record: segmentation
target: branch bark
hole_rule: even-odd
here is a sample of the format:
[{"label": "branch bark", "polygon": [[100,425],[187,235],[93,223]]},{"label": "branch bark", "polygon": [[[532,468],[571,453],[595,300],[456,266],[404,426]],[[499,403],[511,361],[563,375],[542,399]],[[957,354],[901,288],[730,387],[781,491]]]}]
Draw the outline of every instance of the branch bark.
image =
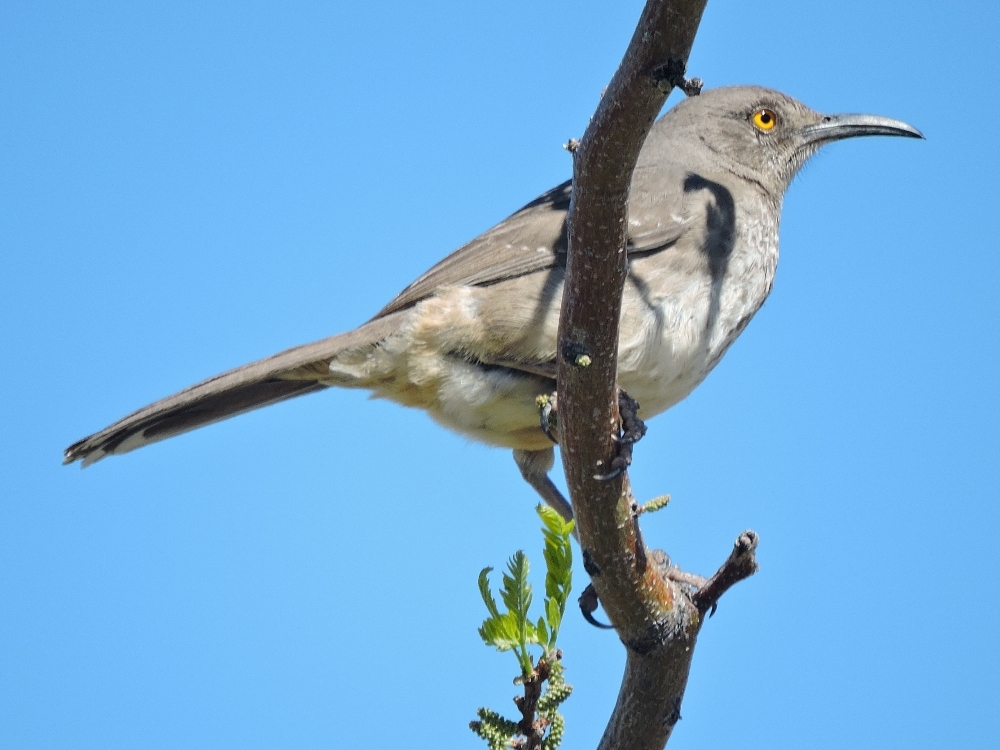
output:
[{"label": "branch bark", "polygon": [[699,84],[684,79],[684,71],[707,0],[648,0],[622,63],[610,83],[574,155],[573,197],[569,220],[569,252],[559,330],[558,392],[561,452],[587,571],[607,614],[627,649],[627,664],[618,702],[599,746],[600,750],[652,750],[664,747],[678,718],[696,638],[705,613],[729,586],[755,571],[756,534],[744,534],[724,567],[695,594],[691,585],[670,575],[665,555],[645,549],[627,472],[607,482],[594,479],[607,473],[620,448],[617,379],[617,345],[622,296],[627,270],[626,244],[628,191],[639,151],[672,86],[681,85],[687,94],[695,93]]}]

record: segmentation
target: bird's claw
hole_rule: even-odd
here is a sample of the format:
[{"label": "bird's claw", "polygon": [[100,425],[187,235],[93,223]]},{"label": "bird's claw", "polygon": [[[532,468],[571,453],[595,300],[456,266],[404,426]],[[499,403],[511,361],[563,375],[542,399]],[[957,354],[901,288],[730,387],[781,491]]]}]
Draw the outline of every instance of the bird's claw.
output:
[{"label": "bird's claw", "polygon": [[619,445],[618,453],[610,463],[610,471],[605,474],[596,474],[593,478],[598,481],[609,481],[618,477],[629,467],[632,461],[633,445],[641,439],[647,432],[646,424],[638,417],[639,404],[624,391],[619,389],[618,395],[619,409],[621,420],[621,435],[613,435],[612,439]]},{"label": "bird's claw", "polygon": [[558,438],[553,431],[553,428],[557,428],[557,392],[549,394],[542,394],[536,398],[536,404],[539,409],[540,427],[543,432],[553,443],[558,444]]},{"label": "bird's claw", "polygon": [[645,424],[638,416],[639,404],[624,391],[619,389],[618,400],[622,426],[622,434],[617,440],[622,444],[631,444],[639,441],[648,432]]},{"label": "bird's claw", "polygon": [[619,456],[612,460],[612,470],[606,474],[597,474],[593,475],[593,480],[605,482],[614,479],[621,475],[625,469],[625,465],[615,465],[619,460]]},{"label": "bird's claw", "polygon": [[592,584],[588,584],[582,593],[578,600],[582,615],[588,623],[598,628],[605,629],[613,629],[613,625],[602,623],[592,616],[597,608],[599,600],[595,589]]}]

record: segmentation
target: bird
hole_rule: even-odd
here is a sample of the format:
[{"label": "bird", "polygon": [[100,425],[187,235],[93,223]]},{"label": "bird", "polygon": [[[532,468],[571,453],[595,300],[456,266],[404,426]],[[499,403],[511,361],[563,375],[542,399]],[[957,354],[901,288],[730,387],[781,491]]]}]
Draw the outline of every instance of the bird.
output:
[{"label": "bird", "polygon": [[[438,262],[357,329],[285,351],[212,377],[132,413],[65,449],[64,463],[81,461],[84,466],[251,410],[332,387],[359,388],[403,405],[423,409],[438,423],[476,441],[511,449],[522,475],[544,500],[569,519],[573,510],[548,476],[554,461],[555,435],[540,424],[538,398],[556,389],[556,339],[567,257],[567,220],[573,188],[568,179]],[[639,404],[638,416],[645,420],[676,405],[704,380],[761,307],[772,290],[779,253],[779,224],[784,194],[802,165],[825,144],[853,137],[878,135],[924,138],[920,131],[905,122],[875,115],[824,115],[778,91],[754,85],[711,89],[680,101],[653,125],[640,152],[630,185],[627,221],[627,273],[620,320],[618,386]]]}]

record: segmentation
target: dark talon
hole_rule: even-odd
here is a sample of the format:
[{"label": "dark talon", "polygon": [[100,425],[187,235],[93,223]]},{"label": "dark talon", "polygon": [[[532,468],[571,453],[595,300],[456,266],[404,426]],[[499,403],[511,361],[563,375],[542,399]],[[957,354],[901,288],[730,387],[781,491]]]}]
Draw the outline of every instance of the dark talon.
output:
[{"label": "dark talon", "polygon": [[606,474],[602,475],[596,474],[593,478],[598,481],[608,481],[619,476],[630,466],[632,459],[633,445],[644,436],[647,430],[646,425],[637,415],[640,405],[624,391],[619,390],[619,411],[621,419],[622,432],[620,436],[614,435],[612,439],[619,445],[618,455],[610,462],[610,471]]},{"label": "dark talon", "polygon": [[[640,405],[625,392],[619,389],[618,398],[621,423],[621,435],[612,435],[612,440],[619,445],[618,454],[609,464],[610,470],[607,474],[596,474],[592,477],[597,481],[610,481],[620,476],[631,465],[633,445],[646,434],[647,427],[637,415]],[[537,396],[536,403],[539,409],[540,427],[544,434],[554,443],[559,444],[557,436],[553,432],[553,427],[558,427],[557,414],[557,392],[550,393]]]},{"label": "dark talon", "polygon": [[622,434],[619,440],[622,444],[632,444],[639,441],[647,432],[646,424],[638,416],[639,404],[624,391],[619,390],[619,411],[622,423]]},{"label": "dark talon", "polygon": [[584,570],[591,578],[598,577],[601,575],[601,570],[594,560],[592,554],[588,549],[584,549],[582,554]]},{"label": "dark talon", "polygon": [[557,423],[556,417],[557,413],[557,393],[553,392],[552,394],[539,396],[536,401],[539,407],[540,427],[544,434],[555,444],[559,443],[557,437],[553,434],[552,429]]},{"label": "dark talon", "polygon": [[612,625],[603,623],[595,619],[592,614],[584,611],[582,613],[585,620],[590,624],[595,627],[602,629],[613,629]]},{"label": "dark talon", "polygon": [[593,626],[603,629],[613,629],[612,625],[602,623],[595,619],[592,613],[597,610],[598,602],[598,596],[592,584],[588,584],[581,595],[578,600],[584,619]]},{"label": "dark talon", "polygon": [[[619,476],[623,473],[624,469],[621,465],[613,468],[611,472],[605,475],[597,474],[593,475],[593,479],[604,482],[609,481]],[[612,462],[612,466],[614,466],[616,459]]]},{"label": "dark talon", "polygon": [[709,618],[713,617],[716,612],[718,607],[718,603],[716,602],[712,604],[709,614]]}]

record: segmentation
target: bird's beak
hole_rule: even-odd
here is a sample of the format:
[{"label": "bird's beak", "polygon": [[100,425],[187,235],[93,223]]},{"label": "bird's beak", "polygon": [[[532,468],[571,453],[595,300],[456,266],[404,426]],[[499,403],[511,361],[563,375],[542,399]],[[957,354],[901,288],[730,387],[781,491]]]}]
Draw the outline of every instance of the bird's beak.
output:
[{"label": "bird's beak", "polygon": [[876,135],[898,136],[924,139],[923,134],[911,125],[901,121],[873,115],[852,114],[825,116],[819,123],[806,127],[802,131],[806,144],[822,144],[853,137]]}]

